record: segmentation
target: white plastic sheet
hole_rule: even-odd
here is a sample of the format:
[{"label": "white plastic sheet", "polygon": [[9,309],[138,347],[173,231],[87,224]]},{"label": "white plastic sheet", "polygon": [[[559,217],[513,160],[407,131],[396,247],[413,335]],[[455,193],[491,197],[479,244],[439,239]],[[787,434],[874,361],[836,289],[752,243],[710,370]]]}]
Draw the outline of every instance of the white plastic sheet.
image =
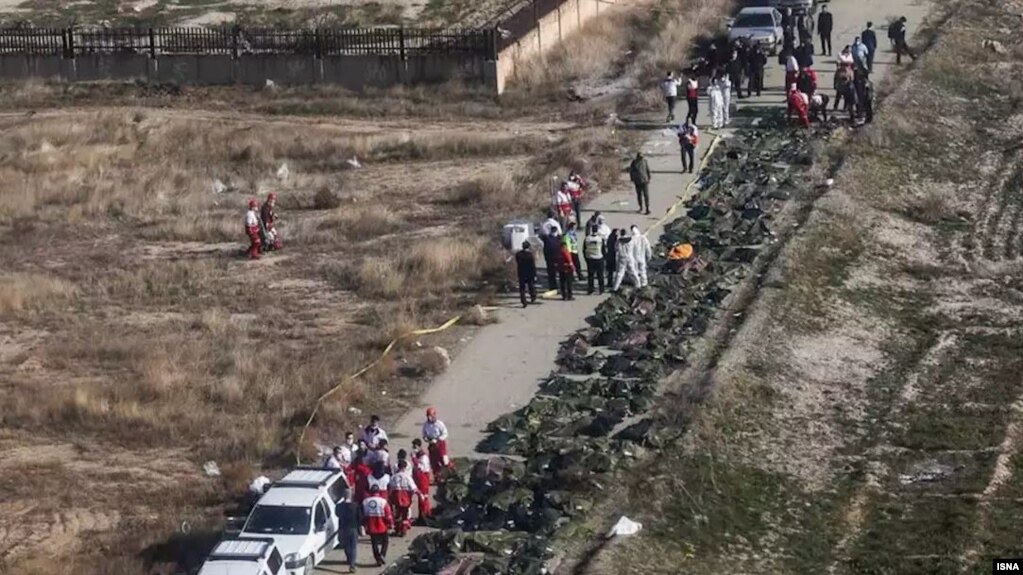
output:
[{"label": "white plastic sheet", "polygon": [[634,535],[642,529],[642,524],[634,521],[623,515],[608,532],[606,536],[607,538],[611,538],[615,536],[627,536]]}]

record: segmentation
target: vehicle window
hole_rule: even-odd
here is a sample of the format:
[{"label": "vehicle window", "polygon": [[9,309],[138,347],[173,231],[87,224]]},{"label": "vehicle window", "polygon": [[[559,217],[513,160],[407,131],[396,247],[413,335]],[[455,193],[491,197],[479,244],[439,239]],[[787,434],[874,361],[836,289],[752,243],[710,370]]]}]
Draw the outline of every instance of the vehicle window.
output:
[{"label": "vehicle window", "polygon": [[332,484],[328,489],[328,493],[332,501],[336,504],[347,495],[348,489],[347,482],[342,478],[340,478]]},{"label": "vehicle window", "polygon": [[321,499],[316,506],[315,517],[315,525],[318,529],[326,526],[327,520],[327,514],[324,501]]},{"label": "vehicle window", "polygon": [[308,534],[310,529],[310,510],[302,507],[293,507],[262,505],[257,505],[253,510],[244,527],[245,532],[253,533],[287,535]]},{"label": "vehicle window", "polygon": [[770,14],[764,13],[758,13],[754,14],[740,14],[736,19],[733,25],[736,28],[771,28],[774,24],[774,20]]},{"label": "vehicle window", "polygon": [[271,575],[276,575],[278,574],[283,563],[282,558],[276,546],[272,549],[271,553],[267,559],[267,566]]}]

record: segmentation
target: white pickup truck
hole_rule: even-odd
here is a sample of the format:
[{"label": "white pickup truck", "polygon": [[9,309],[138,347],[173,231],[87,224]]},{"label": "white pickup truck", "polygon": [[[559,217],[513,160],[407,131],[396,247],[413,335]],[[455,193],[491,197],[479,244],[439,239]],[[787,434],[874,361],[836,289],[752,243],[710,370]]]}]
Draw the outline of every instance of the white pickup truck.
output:
[{"label": "white pickup truck", "polygon": [[339,526],[335,510],[336,503],[342,499],[349,490],[344,474],[340,470],[317,468],[296,468],[272,485],[257,502],[251,511],[240,534],[244,538],[271,538],[283,556],[285,570],[282,575],[308,575],[336,545]]},{"label": "white pickup truck", "polygon": [[272,538],[244,537],[219,542],[198,572],[198,575],[283,575],[283,567],[284,561]]}]

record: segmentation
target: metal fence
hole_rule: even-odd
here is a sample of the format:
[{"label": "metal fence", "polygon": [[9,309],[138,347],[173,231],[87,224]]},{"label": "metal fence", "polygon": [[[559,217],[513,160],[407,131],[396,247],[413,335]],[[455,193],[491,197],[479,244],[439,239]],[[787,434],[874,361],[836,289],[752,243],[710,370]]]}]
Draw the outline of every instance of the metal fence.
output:
[{"label": "metal fence", "polygon": [[323,56],[338,55],[398,55],[402,57],[430,54],[464,54],[496,59],[496,32],[492,29],[478,29],[461,31],[442,31],[395,28],[308,29],[302,30],[234,28],[136,28],[91,30],[72,28],[66,29],[0,28],[0,54],[63,55],[70,58],[80,55],[102,53],[144,53],[152,56],[193,54],[202,55],[290,54]]}]

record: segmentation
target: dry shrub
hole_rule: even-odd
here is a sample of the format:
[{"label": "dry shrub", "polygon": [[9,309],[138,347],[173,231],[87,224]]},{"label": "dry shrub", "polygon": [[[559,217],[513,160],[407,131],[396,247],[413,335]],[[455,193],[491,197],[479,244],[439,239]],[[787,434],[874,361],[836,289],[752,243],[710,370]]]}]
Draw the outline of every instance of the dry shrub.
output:
[{"label": "dry shrub", "polygon": [[425,374],[430,375],[437,375],[444,372],[450,366],[451,358],[446,349],[435,346],[424,350],[414,355],[413,363]]},{"label": "dry shrub", "polygon": [[416,244],[410,249],[403,252],[400,266],[406,275],[412,289],[442,289],[461,282],[466,278],[477,275],[480,270],[481,257],[484,253],[485,240],[481,238],[429,239]]},{"label": "dry shrub", "polygon": [[339,207],[341,202],[340,196],[328,187],[321,187],[315,192],[313,199],[313,208],[319,210],[335,209]]},{"label": "dry shrub", "polygon": [[512,176],[506,172],[496,174],[488,174],[479,178],[459,184],[455,189],[450,200],[454,204],[471,206],[475,208],[484,208],[488,210],[508,210],[517,208],[527,203],[525,195],[520,193]]},{"label": "dry shrub", "polygon": [[249,483],[256,477],[261,474],[259,469],[248,462],[244,461],[233,461],[219,465],[221,475],[221,479],[225,490],[230,497],[238,497],[244,495],[247,491]]},{"label": "dry shrub", "polygon": [[364,241],[382,236],[399,232],[405,228],[405,222],[401,217],[387,206],[378,204],[372,204],[339,210],[321,224],[321,228],[337,230],[347,239],[355,241]]},{"label": "dry shrub", "polygon": [[375,257],[363,261],[355,270],[355,288],[360,295],[365,297],[389,299],[399,297],[406,290],[406,277],[391,258],[381,258]]},{"label": "dry shrub", "polygon": [[75,295],[77,290],[73,285],[59,278],[43,274],[15,272],[0,276],[0,313],[20,312],[27,309],[38,310],[43,309],[64,303]]}]

